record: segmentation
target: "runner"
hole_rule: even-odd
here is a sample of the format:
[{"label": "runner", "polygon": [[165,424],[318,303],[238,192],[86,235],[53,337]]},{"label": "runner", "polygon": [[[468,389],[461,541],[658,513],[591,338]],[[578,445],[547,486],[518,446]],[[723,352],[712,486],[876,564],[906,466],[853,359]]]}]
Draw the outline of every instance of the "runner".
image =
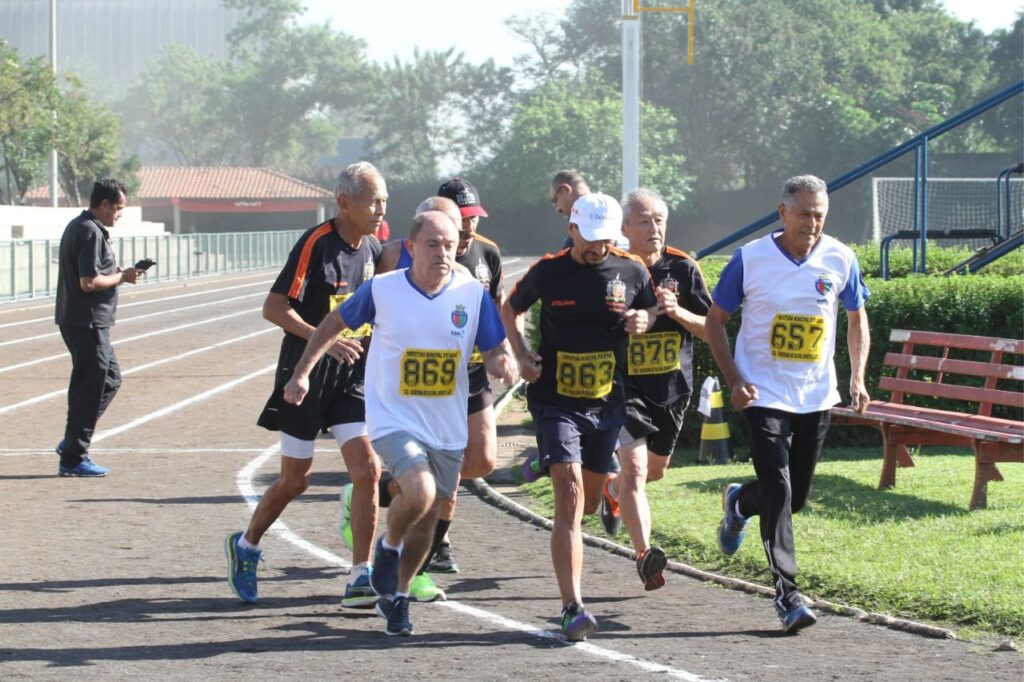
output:
[{"label": "runner", "polygon": [[[539,260],[516,285],[502,310],[502,317],[523,376],[530,384],[527,391],[528,406],[535,422],[540,464],[550,472],[555,498],[554,526],[551,537],[552,562],[563,605],[562,630],[568,641],[582,641],[598,629],[596,618],[584,609],[581,586],[583,554],[581,524],[585,496],[599,501],[619,431],[625,420],[624,374],[628,335],[647,331],[657,315],[657,302],[649,274],[641,261],[612,246],[622,224],[621,206],[608,195],[593,193],[579,198],[573,206],[568,227],[574,246]],[[524,317],[536,300],[541,300],[539,353],[531,352],[523,335]]]},{"label": "runner", "polygon": [[365,365],[362,353],[371,328],[357,327],[334,339],[326,356],[313,369],[312,399],[297,407],[283,400],[283,389],[317,324],[373,274],[382,249],[374,234],[384,216],[388,196],[385,181],[374,166],[364,162],[349,166],[340,173],[335,190],[339,216],[303,233],[265,300],[263,316],[284,330],[273,392],[258,420],[259,426],[280,432],[281,465],[278,479],[267,489],[254,512],[247,530],[229,535],[226,542],[230,586],[244,603],[258,602],[256,567],[262,553],[258,542],[290,502],[309,486],[316,437],[323,428],[331,431],[339,446],[354,488],[351,496],[353,569],[342,600],[343,607],[371,608],[377,600],[369,584],[370,553],[377,520],[377,484],[381,468],[367,436],[363,395]]},{"label": "runner", "polygon": [[619,434],[618,456],[622,468],[618,476],[610,473],[601,498],[601,521],[611,536],[624,524],[637,553],[636,568],[646,590],[659,589],[665,582],[663,571],[668,561],[662,548],[650,545],[651,515],[645,489],[646,483],[663,478],[679,436],[692,388],[692,355],[693,335],[704,339],[704,321],[711,302],[700,268],[686,253],[666,245],[667,205],[657,193],[641,188],[628,193],[622,203],[624,213],[623,232],[630,241],[630,252],[646,264],[653,281],[658,301],[658,316],[650,332],[631,337],[628,350],[626,393],[626,422]]},{"label": "runner", "polygon": [[309,392],[310,371],[340,331],[373,324],[374,336],[367,362],[367,419],[374,447],[398,481],[401,491],[388,508],[387,530],[376,546],[371,582],[379,597],[376,610],[387,620],[387,635],[411,635],[413,630],[409,615],[409,584],[428,554],[439,510],[457,485],[468,432],[465,411],[469,386],[467,366],[475,344],[481,350],[488,370],[511,384],[517,380],[517,370],[506,343],[496,308],[476,280],[452,270],[459,231],[445,214],[432,210],[415,216],[408,243],[413,256],[412,268],[382,275],[363,285],[336,315],[329,315],[316,331],[285,389],[286,400],[298,405]]},{"label": "runner", "polygon": [[[796,583],[797,570],[792,515],[803,508],[808,498],[815,468],[829,426],[830,408],[840,401],[833,359],[840,300],[847,312],[847,338],[851,368],[849,391],[853,408],[862,412],[870,401],[863,378],[870,342],[865,303],[869,295],[854,251],[823,233],[829,202],[826,183],[813,175],[791,177],[784,185],[778,209],[783,228],[738,249],[721,273],[706,320],[707,341],[730,389],[730,402],[747,423],[756,480],[726,485],[723,496],[723,517],[718,530],[719,548],[729,556],[740,549],[750,517],[758,514],[762,539],[776,591],[774,605],[786,633],[814,625],[817,616],[805,603]],[[743,304],[743,315],[733,358],[725,329],[726,320]]]}]

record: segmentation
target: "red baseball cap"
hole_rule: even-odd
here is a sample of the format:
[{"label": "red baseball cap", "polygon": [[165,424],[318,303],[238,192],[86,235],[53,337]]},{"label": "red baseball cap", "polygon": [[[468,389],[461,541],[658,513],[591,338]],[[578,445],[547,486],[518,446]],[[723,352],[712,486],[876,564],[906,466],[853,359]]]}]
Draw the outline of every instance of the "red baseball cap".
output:
[{"label": "red baseball cap", "polygon": [[437,192],[438,196],[449,198],[456,203],[463,218],[476,216],[488,217],[488,213],[481,205],[478,192],[472,184],[460,177],[456,177],[441,185]]}]

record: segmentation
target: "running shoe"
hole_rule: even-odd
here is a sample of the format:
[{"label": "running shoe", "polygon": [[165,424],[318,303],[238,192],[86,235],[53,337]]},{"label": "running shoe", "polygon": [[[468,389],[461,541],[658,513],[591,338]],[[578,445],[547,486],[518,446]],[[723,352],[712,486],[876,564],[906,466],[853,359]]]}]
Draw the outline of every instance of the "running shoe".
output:
[{"label": "running shoe", "polygon": [[375,606],[376,613],[387,621],[385,632],[388,636],[409,636],[413,634],[413,627],[409,619],[409,599],[405,597],[380,597]]},{"label": "running shoe", "polygon": [[55,447],[55,452],[61,457],[66,444],[66,439],[62,438],[59,443]]},{"label": "running shoe", "polygon": [[101,466],[94,462],[89,455],[85,455],[79,464],[73,467],[66,467],[60,463],[58,469],[59,476],[64,477],[103,477],[109,474],[109,468]]},{"label": "running shoe", "polygon": [[609,485],[617,476],[617,474],[609,474],[606,479],[602,492],[602,496],[600,504],[600,519],[603,527],[609,535],[614,536],[621,530],[622,524],[618,501],[614,499],[609,489]]},{"label": "running shoe", "polygon": [[351,522],[351,502],[354,486],[351,482],[343,486],[340,493],[340,503],[339,534],[344,544],[349,550],[353,550],[353,540]]},{"label": "running shoe", "polygon": [[573,602],[562,609],[562,630],[567,640],[573,642],[584,641],[599,628],[595,617],[583,609],[582,605]]},{"label": "running shoe", "polygon": [[226,537],[225,552],[228,563],[228,582],[235,594],[245,603],[254,604],[258,602],[258,589],[256,573],[257,565],[261,558],[262,551],[258,549],[246,549],[239,546],[239,542],[244,532],[237,532]]},{"label": "running shoe", "polygon": [[723,493],[723,508],[724,514],[718,529],[718,543],[721,551],[727,555],[736,554],[743,542],[749,522],[749,518],[739,515],[736,511],[736,503],[741,488],[741,484],[731,483],[726,486]]},{"label": "running shoe", "polygon": [[522,466],[522,472],[523,478],[526,483],[532,483],[549,474],[548,468],[542,466],[540,459],[540,455],[538,451],[534,451],[527,457]]},{"label": "running shoe", "polygon": [[427,573],[418,573],[411,581],[409,587],[409,601],[425,603],[436,601],[445,601],[446,597],[445,592],[436,585]]},{"label": "running shoe", "polygon": [[427,566],[426,570],[431,573],[449,573],[447,574],[459,573],[459,567],[453,556],[451,545],[448,543],[442,543],[431,558]]},{"label": "running shoe", "polygon": [[346,585],[345,593],[342,599],[342,606],[350,608],[373,608],[378,598],[376,594],[371,586],[369,572],[360,575],[354,580]]},{"label": "running shoe", "polygon": [[639,554],[636,561],[637,572],[644,585],[646,591],[653,591],[665,585],[665,579],[663,572],[667,565],[667,557],[664,551],[656,546],[652,546]]},{"label": "running shoe", "polygon": [[784,631],[788,633],[793,633],[799,630],[813,625],[817,622],[817,618],[813,611],[798,597],[791,606],[785,608],[776,603],[775,607]]},{"label": "running shoe", "polygon": [[376,544],[374,555],[374,560],[370,576],[370,585],[378,596],[393,596],[397,589],[399,570],[401,556],[399,551],[385,548],[383,544],[383,535]]}]

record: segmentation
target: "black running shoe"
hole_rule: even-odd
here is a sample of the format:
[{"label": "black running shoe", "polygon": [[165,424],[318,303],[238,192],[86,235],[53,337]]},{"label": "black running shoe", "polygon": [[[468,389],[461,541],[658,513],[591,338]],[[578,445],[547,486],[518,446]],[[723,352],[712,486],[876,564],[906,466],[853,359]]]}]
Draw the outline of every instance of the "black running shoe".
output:
[{"label": "black running shoe", "polygon": [[459,567],[453,556],[451,545],[448,543],[442,543],[434,554],[427,566],[426,571],[432,573],[459,573]]},{"label": "black running shoe", "polygon": [[651,546],[637,557],[636,564],[638,575],[644,584],[645,590],[650,591],[656,590],[665,585],[665,579],[663,572],[667,564],[667,557],[664,551],[656,546]]},{"label": "black running shoe", "polygon": [[409,636],[413,634],[413,627],[409,619],[409,599],[405,597],[396,597],[392,598],[380,597],[375,607],[376,612],[387,621],[385,632],[388,636]]}]

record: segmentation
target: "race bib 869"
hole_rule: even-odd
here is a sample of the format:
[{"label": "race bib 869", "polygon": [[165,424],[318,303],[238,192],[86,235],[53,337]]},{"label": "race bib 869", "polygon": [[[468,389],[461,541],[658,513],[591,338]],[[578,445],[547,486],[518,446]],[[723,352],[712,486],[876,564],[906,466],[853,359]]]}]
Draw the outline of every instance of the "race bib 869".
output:
[{"label": "race bib 869", "polygon": [[399,394],[405,397],[425,397],[432,398],[447,397],[454,394],[456,383],[456,374],[459,364],[461,351],[457,349],[449,350],[414,349],[410,348],[403,353],[400,365],[400,377]]}]

